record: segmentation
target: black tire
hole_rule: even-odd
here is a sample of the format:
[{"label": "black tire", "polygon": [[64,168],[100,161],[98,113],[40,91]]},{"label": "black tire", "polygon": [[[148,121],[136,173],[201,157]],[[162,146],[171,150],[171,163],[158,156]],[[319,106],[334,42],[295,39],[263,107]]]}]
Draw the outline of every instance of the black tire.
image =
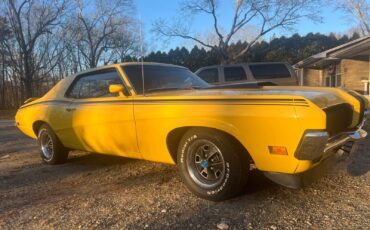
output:
[{"label": "black tire", "polygon": [[217,201],[225,200],[239,195],[245,188],[248,176],[250,159],[245,150],[241,148],[241,145],[225,134],[216,130],[203,128],[192,128],[185,133],[180,142],[177,157],[177,163],[180,174],[185,183],[189,189],[191,191],[198,196],[208,200]]},{"label": "black tire", "polygon": [[62,144],[58,138],[52,130],[47,124],[43,124],[38,131],[38,137],[37,142],[39,146],[40,150],[40,155],[43,161],[44,162],[48,164],[61,164],[66,162],[68,158],[68,155],[69,151]]}]

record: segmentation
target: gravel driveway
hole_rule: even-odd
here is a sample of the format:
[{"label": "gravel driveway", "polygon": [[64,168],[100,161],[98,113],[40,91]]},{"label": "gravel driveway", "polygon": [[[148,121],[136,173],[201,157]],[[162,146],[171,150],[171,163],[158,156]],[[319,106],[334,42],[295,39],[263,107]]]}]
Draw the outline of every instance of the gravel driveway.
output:
[{"label": "gravel driveway", "polygon": [[215,203],[197,198],[188,191],[181,181],[174,166],[137,160],[77,152],[71,154],[67,164],[55,166],[42,164],[34,141],[24,136],[9,122],[0,122],[0,229],[48,229],[52,228],[63,229],[91,228],[96,229],[106,228],[121,229],[214,229],[224,227],[235,229],[370,229],[370,141],[368,137],[360,146],[358,152],[351,160],[343,160],[323,178],[306,188],[297,190],[288,189],[271,183],[256,171],[252,175],[249,188],[243,196],[224,202]]}]

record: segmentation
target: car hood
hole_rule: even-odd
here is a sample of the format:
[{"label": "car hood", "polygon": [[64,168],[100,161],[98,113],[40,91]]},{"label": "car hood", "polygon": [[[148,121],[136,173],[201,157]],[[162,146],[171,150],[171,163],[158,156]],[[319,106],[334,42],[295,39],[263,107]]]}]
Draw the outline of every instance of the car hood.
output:
[{"label": "car hood", "polygon": [[236,98],[250,98],[254,96],[282,96],[303,97],[309,100],[318,106],[318,107],[323,108],[333,105],[343,103],[348,103],[352,104],[351,101],[355,99],[348,94],[344,90],[335,88],[315,87],[287,86],[265,86],[263,87],[254,88],[234,89],[213,89],[187,90],[179,90],[173,91],[159,92],[147,95],[147,96],[160,97],[172,96],[173,97],[198,97],[204,97],[211,96],[219,98],[225,98],[229,99]]}]

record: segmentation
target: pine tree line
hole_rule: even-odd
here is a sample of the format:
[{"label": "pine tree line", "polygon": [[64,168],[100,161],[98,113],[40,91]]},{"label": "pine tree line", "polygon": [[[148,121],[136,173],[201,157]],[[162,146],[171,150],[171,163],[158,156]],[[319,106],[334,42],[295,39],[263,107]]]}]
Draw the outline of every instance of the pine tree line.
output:
[{"label": "pine tree line", "polygon": [[[326,35],[318,33],[310,33],[302,37],[301,35],[295,34],[290,37],[286,37],[274,38],[269,41],[261,41],[254,45],[248,53],[236,59],[231,59],[229,63],[255,62],[267,62],[282,61],[294,64],[310,56],[328,49],[335,47],[353,40],[359,38],[359,34],[355,33],[350,37],[346,35],[341,36],[337,36],[333,34]],[[144,59],[145,61],[152,62],[167,63],[184,66],[193,71],[205,66],[212,65],[216,65],[220,64],[220,58],[215,50],[211,49],[206,50],[205,48],[195,46],[189,50],[184,47],[178,47],[167,52],[158,51],[149,53]],[[239,41],[230,45],[229,50],[231,54],[236,53],[248,45],[248,43]],[[125,62],[136,58],[126,57]]]}]

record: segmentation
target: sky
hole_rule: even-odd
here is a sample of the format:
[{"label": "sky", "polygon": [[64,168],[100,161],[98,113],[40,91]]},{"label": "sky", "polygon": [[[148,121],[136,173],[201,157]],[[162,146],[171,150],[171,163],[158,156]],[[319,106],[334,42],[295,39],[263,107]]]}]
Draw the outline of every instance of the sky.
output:
[{"label": "sky", "polygon": [[[181,39],[172,39],[171,42],[165,41],[160,41],[151,33],[152,24],[156,19],[163,18],[170,21],[176,16],[178,11],[180,0],[134,0],[138,17],[141,18],[142,24],[142,28],[146,44],[148,51],[158,50],[167,51],[178,46],[192,47],[195,43]],[[350,20],[339,11],[335,10],[335,6],[325,6],[324,4],[320,11],[319,15],[323,17],[323,23],[315,23],[309,20],[302,20],[296,25],[292,31],[277,30],[265,36],[265,40],[274,35],[278,37],[283,35],[288,36],[297,33],[304,35],[311,32],[327,34],[331,32],[342,34],[347,32],[353,25]],[[192,30],[197,33],[205,33],[211,30],[212,26],[212,22],[210,18],[206,16],[195,18],[192,22]],[[232,8],[231,4],[223,4],[220,15],[220,23],[221,27],[228,28],[232,18]]]}]

